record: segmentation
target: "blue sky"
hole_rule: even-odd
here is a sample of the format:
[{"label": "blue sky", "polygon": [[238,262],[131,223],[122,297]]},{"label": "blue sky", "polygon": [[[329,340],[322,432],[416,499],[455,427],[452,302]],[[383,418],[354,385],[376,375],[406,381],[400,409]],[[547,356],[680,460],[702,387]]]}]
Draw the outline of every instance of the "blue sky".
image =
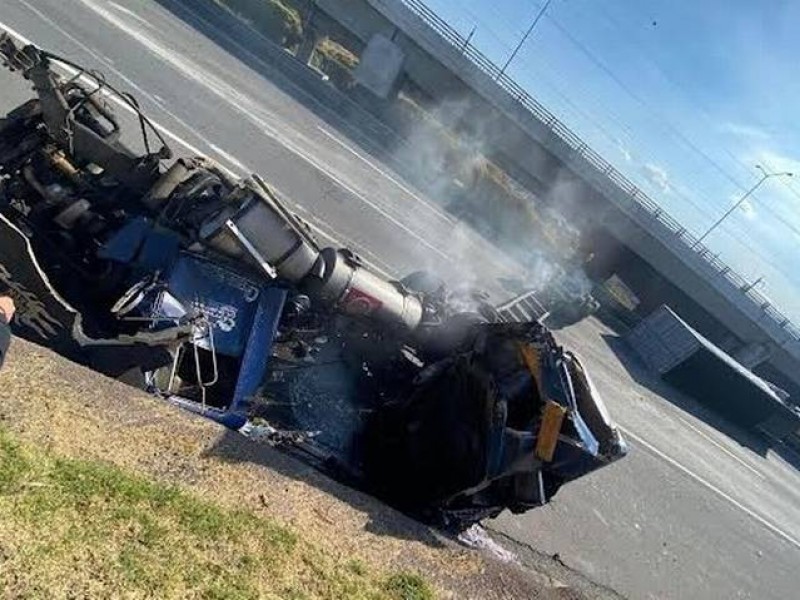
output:
[{"label": "blue sky", "polygon": [[[780,309],[800,324],[800,61],[800,0],[554,0],[509,69],[508,73],[627,176],[638,184],[694,234],[702,233],[761,176],[753,165],[796,172],[794,179],[772,179],[705,241],[709,247],[750,281],[764,277],[758,288]],[[427,4],[465,36],[475,27],[473,45],[502,65],[531,22],[544,0],[426,0]]]}]

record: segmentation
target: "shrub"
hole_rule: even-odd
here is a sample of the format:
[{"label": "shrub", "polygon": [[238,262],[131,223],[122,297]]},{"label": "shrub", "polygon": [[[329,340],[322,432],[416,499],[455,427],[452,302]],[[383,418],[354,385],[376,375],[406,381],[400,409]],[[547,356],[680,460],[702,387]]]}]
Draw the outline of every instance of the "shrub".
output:
[{"label": "shrub", "polygon": [[293,47],[299,44],[303,36],[303,21],[299,9],[293,6],[286,0],[216,0],[241,17],[261,33],[285,47]]}]

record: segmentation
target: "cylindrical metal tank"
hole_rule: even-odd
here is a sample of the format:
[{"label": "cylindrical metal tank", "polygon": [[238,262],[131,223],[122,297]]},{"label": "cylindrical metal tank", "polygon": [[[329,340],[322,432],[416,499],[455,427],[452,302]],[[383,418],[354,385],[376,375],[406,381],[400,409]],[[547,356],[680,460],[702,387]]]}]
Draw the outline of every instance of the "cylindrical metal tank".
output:
[{"label": "cylindrical metal tank", "polygon": [[412,331],[420,324],[423,314],[422,303],[418,295],[404,288],[400,283],[388,281],[365,268],[351,252],[329,248],[319,251],[313,241],[280,203],[265,191],[261,191],[264,185],[255,180],[255,185],[246,185],[242,189],[246,196],[244,200],[214,216],[200,229],[200,237],[206,245],[227,256],[248,261],[258,266],[271,277],[277,276],[302,286],[313,300],[332,307],[343,314],[368,318],[387,324],[399,325]]},{"label": "cylindrical metal tank", "polygon": [[317,249],[304,232],[287,218],[284,210],[256,190],[251,190],[252,194],[233,211],[224,211],[201,227],[200,236],[206,244],[219,252],[232,257],[247,259],[262,267],[272,276],[276,275],[295,283],[300,282],[309,272],[319,257]]},{"label": "cylindrical metal tank", "polygon": [[422,320],[423,310],[419,297],[410,292],[397,283],[390,282],[366,269],[349,251],[326,248],[320,252],[324,265],[324,270],[320,278],[312,277],[307,284],[309,295],[333,307],[344,314],[366,317],[389,324],[401,325],[409,330],[414,330]]}]

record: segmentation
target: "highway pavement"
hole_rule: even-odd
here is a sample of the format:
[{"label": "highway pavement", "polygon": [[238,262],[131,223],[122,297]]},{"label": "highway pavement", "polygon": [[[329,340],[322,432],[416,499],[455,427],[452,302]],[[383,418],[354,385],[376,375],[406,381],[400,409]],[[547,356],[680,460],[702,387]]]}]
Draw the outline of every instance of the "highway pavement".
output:
[{"label": "highway pavement", "polygon": [[[478,281],[501,299],[505,292],[497,278],[525,277],[525,269],[446,213],[437,199],[415,189],[352,141],[353,132],[335,116],[307,109],[269,80],[250,69],[152,0],[0,0],[0,26],[88,67],[102,70],[111,82],[134,93],[178,154],[205,153],[236,173],[258,172],[294,202],[297,211],[313,225],[325,242],[351,246],[389,275],[399,275],[422,268],[438,271],[451,281]],[[631,598],[796,598],[800,583],[800,473],[774,452],[755,452],[742,431],[733,436],[711,416],[651,378],[629,354],[614,332],[591,318],[558,334],[565,344],[579,352],[632,446],[628,458],[563,488],[550,505],[521,516],[503,515],[487,526],[514,541],[514,547],[558,555],[565,564]],[[24,85],[0,72],[0,112],[26,97]]]},{"label": "highway pavement", "polygon": [[336,233],[337,241],[355,248],[386,272],[399,276],[420,268],[435,271],[449,279],[486,281],[499,298],[503,291],[495,285],[496,278],[522,274],[521,266],[500,255],[470,229],[456,223],[439,205],[414,192],[338,133],[330,124],[293,101],[233,57],[210,46],[205,38],[154,2],[127,2],[124,6],[113,2],[40,0],[34,3],[26,1],[4,3],[0,20],[13,29],[20,25],[32,39],[80,64],[100,68],[111,83],[133,92],[147,112],[175,136],[170,141],[182,154],[188,151],[177,137],[240,174],[257,171],[298,205],[301,215],[327,234]]},{"label": "highway pavement", "polygon": [[631,444],[630,454],[620,461],[563,487],[550,504],[521,517],[503,514],[489,526],[546,554],[558,554],[562,560],[592,579],[632,598],[754,598],[797,598],[800,560],[800,471],[772,450],[764,453],[764,441],[732,427],[655,378],[610,328],[592,317],[557,333],[558,340],[581,357],[610,411]]}]

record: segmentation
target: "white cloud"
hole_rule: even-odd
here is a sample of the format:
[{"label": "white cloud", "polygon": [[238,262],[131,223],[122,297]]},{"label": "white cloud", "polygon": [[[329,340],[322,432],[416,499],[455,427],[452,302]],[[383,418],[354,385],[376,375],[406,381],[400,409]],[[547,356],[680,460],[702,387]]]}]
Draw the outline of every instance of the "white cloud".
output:
[{"label": "white cloud", "polygon": [[653,163],[647,163],[640,168],[649,181],[663,192],[669,192],[671,188],[670,185],[669,177],[665,169]]},{"label": "white cloud", "polygon": [[792,157],[773,150],[763,149],[756,152],[755,154],[759,162],[769,170],[776,171],[786,171],[791,172],[800,178],[800,159]]},{"label": "white cloud", "polygon": [[742,213],[747,219],[754,220],[757,216],[757,212],[753,204],[749,200],[745,200],[740,207]]},{"label": "white cloud", "polygon": [[723,132],[734,136],[746,138],[753,140],[769,140],[771,136],[769,133],[756,126],[740,123],[728,122],[723,124],[718,128]]},{"label": "white cloud", "polygon": [[[756,207],[756,203],[754,203],[752,198],[749,198],[740,204],[738,212],[749,220],[753,220],[757,219],[759,215]],[[729,196],[729,206],[732,206],[741,200],[741,193],[734,193]]]},{"label": "white cloud", "polygon": [[627,162],[632,162],[633,158],[632,153],[628,149],[626,145],[619,139],[616,140],[617,149],[625,160]]}]

